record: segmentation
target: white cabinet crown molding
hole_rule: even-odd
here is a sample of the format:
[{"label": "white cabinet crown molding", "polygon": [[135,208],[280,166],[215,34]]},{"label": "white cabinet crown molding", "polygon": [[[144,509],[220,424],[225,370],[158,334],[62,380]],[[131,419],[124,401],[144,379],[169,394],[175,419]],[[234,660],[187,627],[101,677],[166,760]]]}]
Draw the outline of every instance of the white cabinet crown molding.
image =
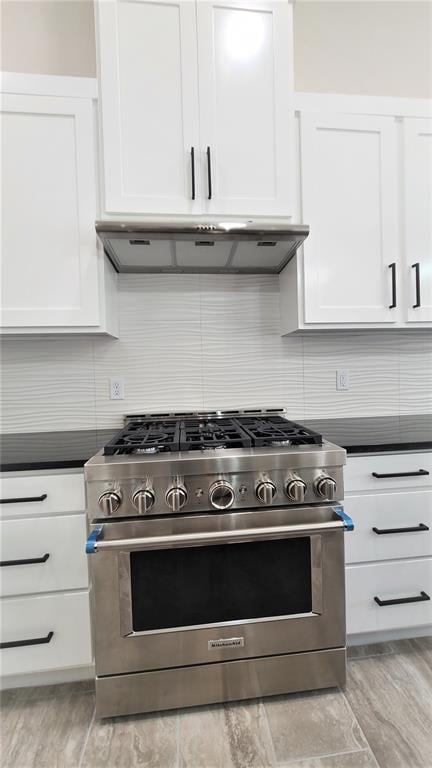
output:
[{"label": "white cabinet crown molding", "polygon": [[2,93],[82,98],[89,98],[96,99],[98,95],[98,86],[96,78],[91,78],[20,73],[1,71],[0,76],[1,91]]},{"label": "white cabinet crown molding", "polygon": [[368,115],[399,117],[432,117],[432,99],[423,99],[392,97],[381,97],[362,95],[351,95],[328,93],[298,92],[294,92],[294,107],[296,111],[307,112],[321,112]]}]

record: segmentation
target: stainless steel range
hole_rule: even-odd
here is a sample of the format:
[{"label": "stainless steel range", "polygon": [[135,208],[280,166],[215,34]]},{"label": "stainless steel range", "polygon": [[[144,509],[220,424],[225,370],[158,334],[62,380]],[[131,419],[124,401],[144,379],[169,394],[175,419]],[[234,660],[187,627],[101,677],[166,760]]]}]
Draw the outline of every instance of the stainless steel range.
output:
[{"label": "stainless steel range", "polygon": [[93,631],[96,665],[96,705],[99,718],[342,685],[345,681],[344,531],[353,525],[342,509],[344,449],[322,440],[320,435],[286,419],[281,408],[227,412],[135,415],[126,417],[126,425],[109,444],[85,465],[89,535],[87,544],[91,577]]}]

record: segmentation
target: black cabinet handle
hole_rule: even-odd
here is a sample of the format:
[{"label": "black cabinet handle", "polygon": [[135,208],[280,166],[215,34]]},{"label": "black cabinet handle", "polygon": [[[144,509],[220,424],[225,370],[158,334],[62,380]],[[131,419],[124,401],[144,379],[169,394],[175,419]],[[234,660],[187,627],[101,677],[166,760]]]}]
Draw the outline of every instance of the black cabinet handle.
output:
[{"label": "black cabinet handle", "polygon": [[420,263],[418,262],[411,265],[414,270],[415,268],[415,280],[416,298],[416,302],[413,306],[413,308],[419,308],[421,305],[420,282]]},{"label": "black cabinet handle", "polygon": [[194,147],[191,147],[190,153],[191,155],[191,200],[195,200],[196,191],[195,190],[195,152]]},{"label": "black cabinet handle", "polygon": [[206,152],[207,154],[207,161],[208,183],[208,199],[211,200],[212,198],[212,183],[211,162],[211,151],[209,145]]},{"label": "black cabinet handle", "polygon": [[407,472],[391,473],[382,473],[372,472],[372,476],[379,479],[392,478],[404,477],[427,476],[429,475],[429,471],[423,469],[419,469],[418,471]]},{"label": "black cabinet handle", "polygon": [[392,302],[389,306],[390,309],[395,308],[396,308],[397,304],[396,283],[396,263],[394,262],[389,265],[389,269],[391,269],[392,273]]},{"label": "black cabinet handle", "polygon": [[428,601],[432,598],[425,592],[421,590],[420,595],[411,597],[395,599],[386,600],[382,600],[375,595],[374,600],[380,607],[394,605],[404,604],[418,602]]},{"label": "black cabinet handle", "polygon": [[50,631],[46,637],[36,638],[24,640],[15,641],[0,643],[0,649],[13,648],[27,646],[43,644],[48,644],[51,640],[55,632]]},{"label": "black cabinet handle", "polygon": [[421,522],[418,526],[410,527],[395,528],[381,529],[374,527],[372,529],[373,532],[379,535],[388,534],[406,533],[415,532],[424,532],[429,531],[429,527]]},{"label": "black cabinet handle", "polygon": [[8,504],[13,503],[36,502],[40,502],[44,501],[47,497],[46,492],[40,496],[14,498],[0,499],[0,503]]},{"label": "black cabinet handle", "polygon": [[42,556],[43,557],[35,558],[22,559],[16,560],[0,561],[0,567],[14,566],[19,565],[26,565],[44,563],[47,561],[50,555],[47,553]]}]

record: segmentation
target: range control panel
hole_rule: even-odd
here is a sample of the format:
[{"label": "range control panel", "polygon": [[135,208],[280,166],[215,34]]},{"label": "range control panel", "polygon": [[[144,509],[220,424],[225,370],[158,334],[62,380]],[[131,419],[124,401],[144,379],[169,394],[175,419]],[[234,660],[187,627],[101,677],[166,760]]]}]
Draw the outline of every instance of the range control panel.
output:
[{"label": "range control panel", "polygon": [[88,513],[90,518],[159,515],[189,512],[218,511],[276,506],[297,505],[339,501],[344,497],[342,467],[323,468],[297,470],[279,470],[211,475],[156,477],[147,476],[125,480],[120,483],[114,481],[98,482],[94,481],[87,484]]}]

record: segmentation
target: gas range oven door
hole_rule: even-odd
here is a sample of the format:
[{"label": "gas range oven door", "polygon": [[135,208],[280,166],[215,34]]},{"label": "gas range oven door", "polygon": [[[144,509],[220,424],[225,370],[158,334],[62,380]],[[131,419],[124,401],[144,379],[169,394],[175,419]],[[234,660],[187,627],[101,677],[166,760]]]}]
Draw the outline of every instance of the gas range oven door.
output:
[{"label": "gas range oven door", "polygon": [[319,649],[343,647],[345,643],[344,531],[351,523],[340,506],[307,507],[186,516],[107,523],[93,526],[87,545],[91,573],[93,629],[97,676],[258,657]]}]

